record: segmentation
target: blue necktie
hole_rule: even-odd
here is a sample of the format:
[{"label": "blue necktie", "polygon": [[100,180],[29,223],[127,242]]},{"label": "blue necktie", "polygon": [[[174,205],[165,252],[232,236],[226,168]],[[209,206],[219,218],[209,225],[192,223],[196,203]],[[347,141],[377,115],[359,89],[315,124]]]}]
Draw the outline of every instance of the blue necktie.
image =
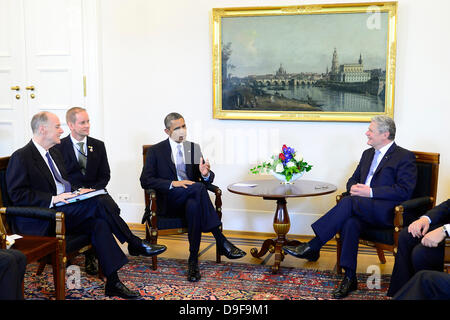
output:
[{"label": "blue necktie", "polygon": [[375,150],[375,152],[368,175],[366,179],[366,185],[373,176],[377,166],[377,162],[378,158],[381,153],[379,150]]},{"label": "blue necktie", "polygon": [[46,154],[46,155],[50,168],[56,181],[64,185],[65,192],[71,192],[71,183],[66,180],[62,178],[62,177],[56,169],[54,165],[53,161],[48,151]]},{"label": "blue necktie", "polygon": [[186,173],[186,169],[184,161],[183,154],[181,150],[181,145],[180,143],[177,147],[176,163],[176,167],[177,173],[181,181],[182,180],[188,180],[187,174]]}]

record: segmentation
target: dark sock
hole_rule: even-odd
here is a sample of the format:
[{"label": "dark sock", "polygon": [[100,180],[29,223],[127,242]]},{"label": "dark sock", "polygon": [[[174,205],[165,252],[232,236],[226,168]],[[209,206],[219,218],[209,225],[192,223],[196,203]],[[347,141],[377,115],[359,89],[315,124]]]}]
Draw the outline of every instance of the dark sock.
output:
[{"label": "dark sock", "polygon": [[120,281],[119,277],[118,276],[117,272],[115,272],[111,273],[111,274],[107,276],[107,283],[113,284]]},{"label": "dark sock", "polygon": [[142,239],[141,239],[138,237],[134,235],[133,235],[129,241],[128,242],[129,246],[130,246],[134,248],[138,248],[142,243]]},{"label": "dark sock", "polygon": [[217,227],[212,230],[211,231],[216,240],[216,242],[218,245],[222,245],[226,240],[226,239],[219,227]]},{"label": "dark sock", "polygon": [[316,237],[309,241],[308,244],[313,251],[320,251],[321,247],[322,247],[320,239],[317,235]]},{"label": "dark sock", "polygon": [[353,270],[349,268],[344,268],[345,272],[345,276],[351,279],[354,279],[352,278],[356,277],[356,273],[355,270]]},{"label": "dark sock", "polygon": [[194,253],[192,251],[189,256],[188,262],[191,263],[198,263],[198,252]]}]

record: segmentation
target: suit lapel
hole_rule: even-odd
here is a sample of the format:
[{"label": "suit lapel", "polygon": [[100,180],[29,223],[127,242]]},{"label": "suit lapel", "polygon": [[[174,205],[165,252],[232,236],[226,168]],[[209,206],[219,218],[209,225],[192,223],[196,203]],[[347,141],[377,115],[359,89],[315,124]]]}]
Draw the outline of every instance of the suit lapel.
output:
[{"label": "suit lapel", "polygon": [[184,156],[186,168],[186,173],[190,180],[194,180],[193,167],[194,163],[193,154],[193,143],[188,141],[183,141]]},{"label": "suit lapel", "polygon": [[374,156],[375,150],[376,149],[372,148],[369,151],[369,155],[367,156],[367,160],[364,161],[364,163],[362,163],[361,172],[361,179],[360,183],[365,183],[366,180],[369,172],[372,161]]},{"label": "suit lapel", "polygon": [[174,159],[174,155],[172,155],[172,151],[170,145],[169,139],[167,139],[164,145],[164,150],[163,154],[165,158],[165,160],[168,164],[169,167],[175,176],[175,177],[177,176],[175,164]]},{"label": "suit lapel", "polygon": [[74,164],[78,165],[78,161],[75,152],[72,141],[69,134],[61,143],[65,144],[63,146],[63,147],[66,153],[68,154],[70,158],[70,162],[74,163]]},{"label": "suit lapel", "polygon": [[31,151],[33,160],[35,165],[41,172],[45,177],[52,187],[55,192],[56,190],[56,185],[52,174],[49,168],[39,152],[32,141],[31,140],[29,144]]},{"label": "suit lapel", "polygon": [[390,158],[392,154],[395,150],[396,149],[396,145],[395,142],[394,142],[385,154],[383,158],[381,160],[377,167],[377,168],[374,173],[374,176],[379,172]]},{"label": "suit lapel", "polygon": [[86,175],[88,175],[88,172],[90,168],[94,162],[94,160],[96,157],[97,156],[96,149],[93,144],[93,140],[88,136],[86,140]]}]

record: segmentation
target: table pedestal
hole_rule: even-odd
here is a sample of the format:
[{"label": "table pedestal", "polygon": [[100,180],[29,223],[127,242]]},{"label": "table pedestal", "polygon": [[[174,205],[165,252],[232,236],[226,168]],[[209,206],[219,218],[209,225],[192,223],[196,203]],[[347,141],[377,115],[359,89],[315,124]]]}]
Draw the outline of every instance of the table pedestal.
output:
[{"label": "table pedestal", "polygon": [[301,243],[296,240],[288,240],[286,236],[290,228],[290,221],[286,205],[286,200],[283,196],[283,198],[263,198],[266,200],[277,200],[277,206],[274,217],[273,227],[276,234],[277,238],[273,239],[269,239],[265,240],[260,251],[256,248],[251,248],[251,253],[253,257],[259,258],[265,255],[269,251],[275,254],[275,261],[272,267],[272,272],[276,274],[279,270],[280,263],[284,260],[284,253],[282,247],[286,245],[295,246],[299,245]]}]

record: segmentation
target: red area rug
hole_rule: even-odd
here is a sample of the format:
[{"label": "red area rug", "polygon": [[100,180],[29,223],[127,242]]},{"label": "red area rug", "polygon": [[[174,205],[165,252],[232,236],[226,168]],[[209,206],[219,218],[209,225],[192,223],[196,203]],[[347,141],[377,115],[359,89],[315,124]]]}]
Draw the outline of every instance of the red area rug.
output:
[{"label": "red area rug", "polygon": [[[142,294],[141,299],[150,300],[286,300],[323,300],[332,299],[331,293],[340,281],[341,277],[330,271],[321,271],[295,268],[281,267],[278,274],[272,274],[270,266],[225,262],[218,264],[211,261],[200,261],[201,280],[196,283],[191,283],[186,280],[187,260],[158,258],[158,270],[152,271],[150,258],[134,257],[129,257],[130,262],[119,271],[119,277],[130,289],[137,290]],[[73,275],[66,275],[66,300],[110,300],[104,294],[104,282],[96,277],[87,275],[84,271],[84,267],[79,267],[80,277]],[[28,266],[25,278],[25,299],[54,299],[54,288],[51,267],[47,266],[42,275],[36,276],[37,265],[32,264]],[[369,289],[366,283],[370,274],[358,274],[358,290],[352,293],[345,299],[368,300],[380,300],[389,299],[386,294],[390,279],[390,275],[381,275],[380,289]],[[82,266],[83,259],[79,256],[75,261],[76,265]]]}]

